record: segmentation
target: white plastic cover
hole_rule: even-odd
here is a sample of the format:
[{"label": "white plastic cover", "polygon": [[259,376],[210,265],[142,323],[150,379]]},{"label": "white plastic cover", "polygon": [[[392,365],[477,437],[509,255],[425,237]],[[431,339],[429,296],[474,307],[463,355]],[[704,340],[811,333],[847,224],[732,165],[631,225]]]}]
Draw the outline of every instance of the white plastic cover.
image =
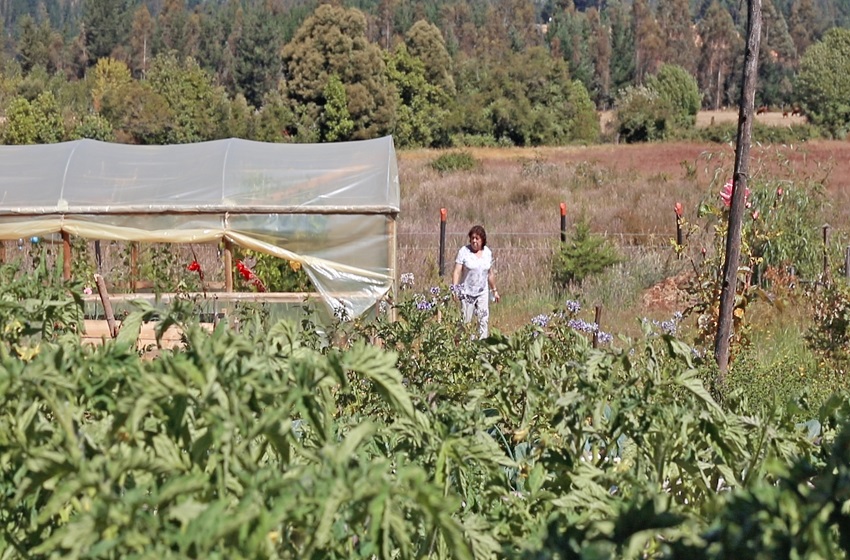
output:
[{"label": "white plastic cover", "polygon": [[274,144],[232,139],[192,144],[161,146],[133,146],[86,140],[47,145],[0,147],[0,239],[16,239],[65,232],[91,239],[178,243],[201,243],[227,239],[237,245],[301,263],[331,309],[343,308],[353,318],[370,308],[392,288],[394,273],[394,222],[400,203],[397,163],[391,136],[367,141],[319,144]]}]

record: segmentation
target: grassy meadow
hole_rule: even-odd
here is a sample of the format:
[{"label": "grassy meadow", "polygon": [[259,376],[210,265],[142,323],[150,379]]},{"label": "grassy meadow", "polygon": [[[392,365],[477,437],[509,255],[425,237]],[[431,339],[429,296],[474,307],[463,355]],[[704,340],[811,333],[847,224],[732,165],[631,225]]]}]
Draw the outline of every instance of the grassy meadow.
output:
[{"label": "grassy meadow", "polygon": [[[497,261],[497,277],[502,303],[491,307],[491,325],[509,334],[529,322],[531,318],[561,305],[565,296],[581,301],[586,311],[602,306],[601,326],[609,332],[631,335],[640,333],[640,318],[662,321],[688,305],[687,282],[694,277],[695,266],[716,252],[715,231],[698,217],[699,208],[719,203],[719,191],[734,169],[734,144],[679,143],[526,149],[468,148],[477,165],[473,170],[441,172],[431,166],[443,151],[411,151],[399,153],[402,207],[399,225],[399,272],[413,272],[417,291],[438,284],[439,210],[444,207],[448,211],[444,282],[448,282],[456,251],[466,240],[466,233],[472,224],[484,224]],[[850,143],[818,140],[795,145],[756,144],[751,148],[750,183],[768,180],[789,186],[803,182],[824,185],[819,224],[829,224],[830,264],[834,274],[843,274],[843,249],[847,244],[850,222],[845,212],[850,185]],[[594,233],[603,235],[618,247],[623,262],[566,294],[556,293],[551,280],[551,258],[560,240],[560,202],[566,202],[568,228],[582,217],[588,220]],[[798,291],[790,291],[785,299],[800,298],[795,304],[783,306],[754,302],[750,311],[752,338],[768,348],[777,343],[798,355],[811,314],[801,293],[807,284],[801,281]],[[673,250],[677,224],[673,206],[681,202],[690,230],[681,258]],[[820,254],[822,244],[809,249]]]}]

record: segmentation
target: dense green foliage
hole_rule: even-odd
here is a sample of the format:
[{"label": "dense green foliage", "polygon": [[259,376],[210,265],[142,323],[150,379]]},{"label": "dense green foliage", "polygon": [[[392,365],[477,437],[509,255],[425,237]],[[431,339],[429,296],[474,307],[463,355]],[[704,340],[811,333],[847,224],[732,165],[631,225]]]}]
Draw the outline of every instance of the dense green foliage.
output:
[{"label": "dense green foliage", "polygon": [[[300,0],[277,3],[163,2],[155,5],[134,0],[87,0],[81,3],[16,1],[0,3],[0,16],[9,32],[0,59],[0,113],[8,119],[1,133],[5,143],[53,142],[84,136],[133,143],[191,142],[232,136],[268,141],[337,141],[393,134],[400,147],[486,145],[558,145],[599,141],[598,109],[621,108],[621,135],[631,141],[668,137],[691,125],[696,106],[717,109],[738,104],[746,17],[737,5],[723,1],[694,6],[683,0],[592,3],[443,0],[352,1],[331,3]],[[850,24],[850,14],[842,3],[807,1],[800,4],[766,2],[756,104],[778,109],[803,106],[817,125],[838,136],[846,129],[840,98],[842,76],[839,34],[826,31]],[[57,108],[24,106],[46,92],[54,96]],[[104,75],[98,69],[105,62],[109,66],[123,65],[127,72]]]},{"label": "dense green foliage", "polygon": [[808,50],[802,60],[798,82],[798,87],[801,97],[804,101],[807,112],[814,123],[824,126],[834,135],[843,139],[850,131],[850,96],[846,95],[850,87],[850,29],[834,29],[829,32],[822,41],[815,44]]},{"label": "dense green foliage", "polygon": [[618,131],[625,142],[634,142],[660,140],[673,137],[694,128],[698,111],[700,107],[700,94],[696,80],[682,67],[666,64],[655,74],[648,77],[645,86],[637,87],[629,87],[623,90],[616,103]]},{"label": "dense green foliage", "polygon": [[[144,360],[134,346],[140,325],[156,315],[144,306],[126,318],[117,339],[96,347],[80,347],[72,317],[53,322],[52,332],[5,330],[0,352],[0,547],[7,558],[97,557],[452,558],[716,558],[797,556],[827,558],[847,553],[848,404],[836,398],[819,411],[766,405],[757,414],[740,415],[734,393],[718,404],[700,380],[708,371],[680,339],[647,331],[644,339],[592,348],[574,302],[508,337],[496,335],[480,343],[458,328],[458,313],[447,290],[433,289],[400,302],[397,322],[338,323],[320,337],[309,320],[264,325],[257,318],[243,317],[238,332],[223,322],[211,333],[197,326],[191,306],[183,303],[158,316],[160,332],[175,322],[185,330],[185,347]],[[13,304],[26,293],[57,294],[67,289],[46,273],[41,284],[14,281],[13,267],[1,267],[0,303]],[[19,304],[8,314],[19,324],[43,324],[44,304]],[[61,306],[72,310],[77,304],[65,295]],[[799,413],[818,422],[794,424]]]}]

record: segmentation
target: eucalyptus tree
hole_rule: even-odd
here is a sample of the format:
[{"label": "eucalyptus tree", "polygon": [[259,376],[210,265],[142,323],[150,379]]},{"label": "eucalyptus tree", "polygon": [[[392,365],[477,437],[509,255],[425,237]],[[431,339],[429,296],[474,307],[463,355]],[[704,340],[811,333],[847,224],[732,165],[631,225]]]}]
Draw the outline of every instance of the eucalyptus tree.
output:
[{"label": "eucalyptus tree", "polygon": [[743,40],[735,28],[730,14],[715,0],[711,4],[705,16],[700,22],[698,28],[702,43],[697,75],[701,90],[704,94],[709,106],[716,110],[726,103],[726,85],[731,76],[736,54],[742,50]]},{"label": "eucalyptus tree", "polygon": [[610,75],[611,85],[611,90],[614,94],[633,81],[635,74],[635,40],[631,20],[630,10],[626,4],[619,0],[614,0],[609,3],[604,13],[610,23],[611,49]]},{"label": "eucalyptus tree", "polygon": [[129,61],[130,67],[134,75],[138,77],[144,77],[152,57],[154,41],[154,21],[146,5],[143,4],[134,11],[132,22],[129,42],[130,46],[130,54]]},{"label": "eucalyptus tree", "polygon": [[763,24],[761,38],[761,48],[759,54],[758,68],[757,103],[761,105],[785,105],[793,102],[793,81],[798,55],[783,15],[770,0],[763,0],[762,5]]},{"label": "eucalyptus tree", "polygon": [[180,61],[174,53],[155,56],[148,74],[147,82],[154,92],[162,96],[174,117],[173,121],[164,139],[166,143],[188,143],[215,139],[219,134],[219,118],[222,105],[228,100],[223,88],[215,86],[210,75],[190,56]]},{"label": "eucalyptus tree", "polygon": [[809,118],[816,124],[821,125],[837,137],[845,137],[850,131],[850,103],[847,96],[850,91],[850,29],[835,28],[826,33],[822,40],[812,45],[806,52],[801,61],[797,85],[797,94]]},{"label": "eucalyptus tree", "polygon": [[100,58],[110,56],[114,50],[127,43],[131,13],[129,0],[84,0],[82,7],[83,13],[83,32],[87,57],[89,65],[93,65]]},{"label": "eucalyptus tree", "polygon": [[692,30],[693,20],[690,10],[688,0],[658,0],[658,22],[663,33],[661,35],[664,41],[663,61],[680,66],[692,73],[696,72],[697,54],[696,41]]},{"label": "eucalyptus tree", "polygon": [[823,17],[817,4],[812,0],[798,0],[792,4],[790,14],[788,20],[788,29],[797,51],[801,57],[804,53],[813,42],[819,39],[823,32]]},{"label": "eucalyptus tree", "polygon": [[594,80],[594,68],[591,56],[591,32],[586,13],[576,10],[572,2],[567,2],[562,10],[555,12],[549,27],[547,36],[552,53],[567,62],[570,76],[581,81],[590,90]]},{"label": "eucalyptus tree", "polygon": [[635,80],[636,84],[642,84],[645,77],[654,73],[662,60],[664,45],[661,29],[654,15],[648,0],[634,0],[632,7],[632,32],[635,42],[634,56]]},{"label": "eucalyptus tree", "polygon": [[396,117],[393,123],[393,134],[400,146],[407,147],[426,147],[445,142],[445,137],[441,133],[445,130],[444,121],[447,114],[447,107],[451,98],[445,90],[427,79],[425,66],[421,59],[412,55],[405,45],[401,43],[387,57],[387,71],[390,82],[394,85],[396,93]]},{"label": "eucalyptus tree", "polygon": [[62,38],[51,27],[46,19],[38,23],[28,14],[19,19],[17,48],[19,61],[24,72],[29,72],[34,66],[42,66],[51,72],[55,71],[58,65],[59,51],[62,44]]},{"label": "eucalyptus tree", "polygon": [[292,40],[283,48],[282,57],[286,95],[302,121],[302,125],[309,129],[318,125],[326,101],[324,93],[331,76],[337,75],[345,88],[349,113],[354,123],[352,139],[372,138],[385,134],[390,130],[395,108],[395,94],[386,74],[386,69],[380,47],[368,41],[366,33],[366,17],[358,10],[323,4],[300,27]]},{"label": "eucalyptus tree", "polygon": [[447,48],[445,39],[437,26],[424,20],[417,20],[404,35],[404,42],[410,54],[422,61],[425,77],[430,84],[443,90],[449,94],[454,94],[455,86],[452,74],[452,60]]},{"label": "eucalyptus tree", "polygon": [[281,75],[282,62],[280,53],[282,46],[275,22],[275,16],[267,11],[259,8],[248,8],[244,15],[239,38],[235,41],[234,58],[234,74],[236,90],[244,95],[250,104],[256,107],[261,105],[263,96],[275,87]]},{"label": "eucalyptus tree", "polygon": [[607,107],[611,99],[611,73],[612,55],[611,28],[607,21],[603,20],[599,11],[595,8],[590,8],[587,12],[589,31],[589,51],[594,69],[592,83],[589,89],[598,107]]}]

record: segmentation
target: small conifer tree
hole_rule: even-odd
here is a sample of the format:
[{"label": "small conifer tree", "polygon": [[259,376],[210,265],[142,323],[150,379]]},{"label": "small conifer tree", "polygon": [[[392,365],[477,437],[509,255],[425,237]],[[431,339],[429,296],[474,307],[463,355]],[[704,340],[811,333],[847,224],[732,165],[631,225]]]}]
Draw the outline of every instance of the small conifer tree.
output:
[{"label": "small conifer tree", "polygon": [[570,239],[561,244],[553,258],[552,269],[552,276],[556,289],[564,290],[571,286],[579,285],[588,277],[602,272],[609,267],[621,261],[621,259],[615,248],[603,237],[592,233],[587,219],[583,218],[575,224],[573,233]]}]

